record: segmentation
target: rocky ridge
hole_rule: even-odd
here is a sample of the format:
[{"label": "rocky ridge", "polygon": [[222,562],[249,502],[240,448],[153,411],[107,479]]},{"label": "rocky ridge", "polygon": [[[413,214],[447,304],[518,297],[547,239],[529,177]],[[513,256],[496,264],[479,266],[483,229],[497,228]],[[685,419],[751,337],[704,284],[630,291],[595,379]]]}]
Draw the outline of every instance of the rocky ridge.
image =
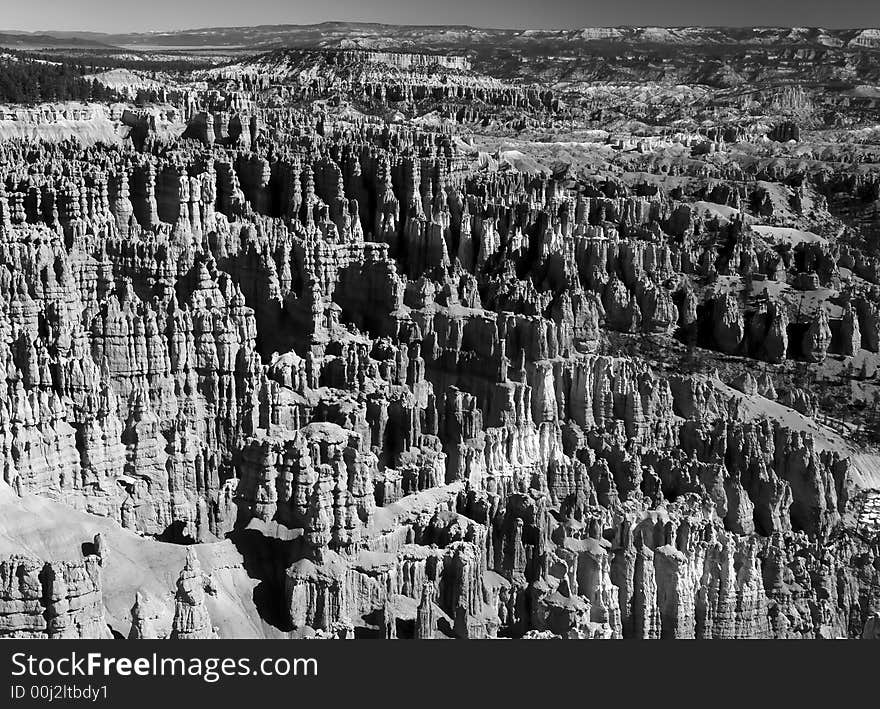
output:
[{"label": "rocky ridge", "polygon": [[[254,615],[290,637],[820,638],[861,636],[876,607],[876,543],[850,526],[864,473],[849,441],[827,425],[807,373],[838,363],[850,369],[878,353],[875,258],[853,238],[837,240],[830,228],[856,229],[842,187],[875,197],[876,175],[785,160],[757,161],[733,145],[799,142],[799,126],[783,122],[762,132],[706,130],[688,137],[689,157],[670,162],[647,143],[628,158],[644,171],[616,172],[612,156],[590,177],[570,170],[513,169],[479,150],[471,126],[516,112],[525,127],[576,115],[552,90],[481,76],[463,59],[345,50],[257,58],[251,67],[278,60],[276,73],[212,69],[210,88],[181,92],[173,109],[187,122],[176,136],[128,114],[119,123],[141,126],[120,144],[15,139],[0,144],[6,166],[0,185],[0,368],[3,481],[18,494],[46,497],[107,520],[151,542],[189,545],[172,598],[131,597],[129,638],[207,638],[224,634],[208,608],[219,588],[193,549],[232,543],[264,587]],[[107,634],[99,570],[114,558],[87,553],[80,563],[13,556],[2,562],[4,635],[97,637]],[[461,106],[437,126],[409,120],[413,112],[447,100]],[[712,371],[692,364],[712,357],[724,365]],[[324,102],[335,94],[352,99],[346,107]]]}]

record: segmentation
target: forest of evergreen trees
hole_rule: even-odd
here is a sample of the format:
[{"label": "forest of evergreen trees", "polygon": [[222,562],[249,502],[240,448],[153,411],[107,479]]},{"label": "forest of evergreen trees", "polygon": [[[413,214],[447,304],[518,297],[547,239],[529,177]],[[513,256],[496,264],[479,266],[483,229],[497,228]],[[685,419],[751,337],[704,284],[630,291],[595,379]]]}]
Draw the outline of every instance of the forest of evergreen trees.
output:
[{"label": "forest of evergreen trees", "polygon": [[39,102],[76,100],[85,101],[98,101],[115,100],[116,93],[95,81],[84,78],[84,74],[93,70],[82,65],[65,62],[47,62],[30,59],[20,56],[0,57],[0,102],[5,103],[35,104]]},{"label": "forest of evergreen trees", "polygon": [[207,69],[218,65],[218,61],[209,57],[200,57],[187,54],[175,59],[173,52],[164,52],[162,58],[130,51],[127,56],[122,56],[116,51],[111,52],[95,49],[86,54],[81,50],[67,50],[63,53],[39,52],[32,52],[28,55],[34,58],[55,61],[63,60],[72,63],[87,63],[90,71],[96,72],[114,69],[126,69],[149,73],[154,72],[161,72],[169,74],[185,75],[199,69]]}]

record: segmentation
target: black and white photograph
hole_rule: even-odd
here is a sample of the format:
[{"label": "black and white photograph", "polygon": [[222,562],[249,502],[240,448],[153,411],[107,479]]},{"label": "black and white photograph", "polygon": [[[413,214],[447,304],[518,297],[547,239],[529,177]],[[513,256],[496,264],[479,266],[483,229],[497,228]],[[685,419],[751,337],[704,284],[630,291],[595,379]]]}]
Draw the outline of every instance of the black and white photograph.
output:
[{"label": "black and white photograph", "polygon": [[[1,0],[0,43],[0,637],[15,654],[9,707],[39,700],[21,676],[44,673],[29,640],[479,640],[481,659],[529,640],[832,640],[880,638],[880,28],[880,8],[869,2],[654,2],[366,0],[229,2]],[[309,673],[309,661],[264,668],[238,660],[244,676]],[[85,668],[124,675],[124,661],[98,658]],[[601,646],[560,643],[554,653],[602,653]],[[139,653],[137,643],[102,644],[104,652]],[[353,644],[352,657],[382,652],[383,645]],[[302,657],[325,644],[281,645]],[[415,666],[424,644],[405,650]]]}]

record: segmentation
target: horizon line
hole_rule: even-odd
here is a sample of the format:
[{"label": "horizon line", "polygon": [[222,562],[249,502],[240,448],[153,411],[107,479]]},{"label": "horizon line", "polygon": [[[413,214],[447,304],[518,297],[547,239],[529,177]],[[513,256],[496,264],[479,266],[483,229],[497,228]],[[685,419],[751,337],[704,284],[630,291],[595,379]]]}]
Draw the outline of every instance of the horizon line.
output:
[{"label": "horizon line", "polygon": [[569,32],[590,29],[685,29],[722,30],[726,29],[753,30],[820,30],[834,32],[861,31],[880,29],[880,25],[866,26],[830,27],[815,25],[800,25],[702,24],[686,25],[634,24],[586,25],[559,27],[494,27],[454,23],[445,24],[431,23],[425,24],[359,20],[326,20],[321,22],[300,24],[284,22],[249,25],[222,25],[165,29],[119,30],[112,31],[81,29],[33,29],[25,30],[0,28],[0,34],[43,35],[51,35],[55,33],[84,33],[109,36],[122,35],[174,34],[214,30],[254,29],[287,27],[294,28],[320,27],[327,25],[349,25],[423,28],[457,28],[469,30],[500,31],[504,32],[519,31]]}]

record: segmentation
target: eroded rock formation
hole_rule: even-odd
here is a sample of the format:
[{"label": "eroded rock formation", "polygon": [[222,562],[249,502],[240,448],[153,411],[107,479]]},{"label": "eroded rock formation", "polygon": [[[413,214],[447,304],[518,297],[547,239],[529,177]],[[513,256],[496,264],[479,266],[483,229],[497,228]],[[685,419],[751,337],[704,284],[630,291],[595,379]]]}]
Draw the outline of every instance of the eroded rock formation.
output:
[{"label": "eroded rock formation", "polygon": [[[184,567],[165,599],[138,591],[132,600],[130,638],[204,639],[221,635],[209,607],[218,589],[195,551],[232,545],[261,588],[252,601],[255,620],[294,638],[796,638],[873,636],[878,609],[876,540],[854,534],[849,520],[863,500],[866,463],[849,441],[868,428],[869,394],[862,397],[858,422],[841,417],[831,393],[868,392],[880,346],[876,261],[846,233],[853,205],[833,206],[849,177],[816,171],[788,151],[804,148],[808,128],[787,119],[768,127],[714,126],[649,137],[608,135],[584,168],[542,163],[515,149],[481,150],[481,127],[499,131],[591,125],[617,110],[611,86],[569,105],[548,87],[481,75],[465,56],[375,51],[281,51],[199,74],[200,83],[119,117],[124,146],[35,139],[0,142],[0,431],[4,481],[19,494],[52,498],[151,540],[188,545]],[[103,637],[101,563],[115,563],[97,552],[72,563],[12,555],[0,563],[0,636]],[[806,110],[806,98],[776,96],[778,113]],[[857,183],[869,198],[875,182]]]}]

